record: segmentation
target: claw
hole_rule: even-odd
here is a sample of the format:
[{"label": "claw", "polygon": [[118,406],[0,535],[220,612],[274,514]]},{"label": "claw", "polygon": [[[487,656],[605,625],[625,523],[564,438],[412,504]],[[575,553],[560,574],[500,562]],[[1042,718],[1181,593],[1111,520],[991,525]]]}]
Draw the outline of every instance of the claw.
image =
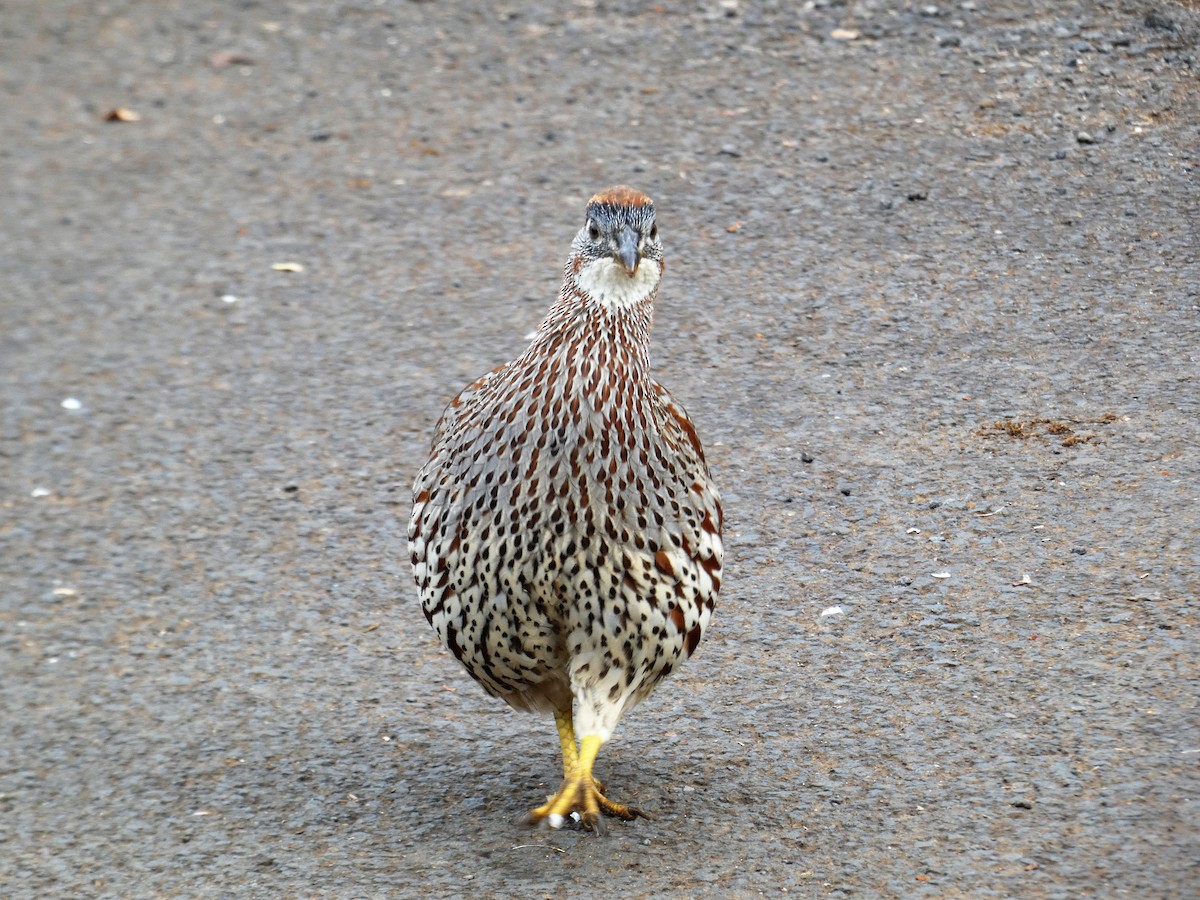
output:
[{"label": "claw", "polygon": [[559,790],[542,805],[530,811],[526,820],[529,825],[538,825],[544,822],[551,828],[560,828],[573,813],[577,813],[582,829],[590,831],[600,831],[602,827],[602,815],[627,821],[649,817],[639,809],[609,800],[601,792],[599,786],[589,773],[578,770],[565,780]]}]

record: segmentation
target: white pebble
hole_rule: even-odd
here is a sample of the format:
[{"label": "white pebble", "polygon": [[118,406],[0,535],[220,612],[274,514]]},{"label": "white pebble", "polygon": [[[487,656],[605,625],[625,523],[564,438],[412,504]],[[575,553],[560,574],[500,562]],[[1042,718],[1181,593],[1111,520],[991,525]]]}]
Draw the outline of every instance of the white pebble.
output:
[{"label": "white pebble", "polygon": [[35,487],[31,492],[31,497],[40,498],[50,496],[52,492],[48,489],[43,487]]},{"label": "white pebble", "polygon": [[82,404],[81,401],[73,397],[68,397],[61,402],[61,406],[65,409],[70,410],[78,410],[82,408]]},{"label": "white pebble", "polygon": [[820,613],[820,617],[834,617],[844,615],[845,613],[844,609],[839,605],[835,605],[825,609]]},{"label": "white pebble", "polygon": [[235,303],[238,299],[236,295],[226,294],[222,295],[221,299],[224,303],[231,304]]},{"label": "white pebble", "polygon": [[946,579],[951,577],[951,573],[947,572],[941,572],[937,573],[932,573],[930,577],[941,579]]},{"label": "white pebble", "polygon": [[555,813],[551,813],[548,817],[548,823],[551,828],[557,829],[561,828],[564,822],[564,819],[562,815]]}]

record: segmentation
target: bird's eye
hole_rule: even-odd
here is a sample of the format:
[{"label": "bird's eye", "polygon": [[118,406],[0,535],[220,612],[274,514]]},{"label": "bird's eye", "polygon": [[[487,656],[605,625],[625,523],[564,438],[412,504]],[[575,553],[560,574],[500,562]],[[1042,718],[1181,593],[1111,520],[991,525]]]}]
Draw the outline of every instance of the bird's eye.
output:
[{"label": "bird's eye", "polygon": [[593,221],[589,221],[587,226],[589,238],[594,241],[599,239],[600,235],[600,230],[597,224]]},{"label": "bird's eye", "polygon": [[658,234],[657,223],[652,223],[649,233],[650,240],[657,240]]}]

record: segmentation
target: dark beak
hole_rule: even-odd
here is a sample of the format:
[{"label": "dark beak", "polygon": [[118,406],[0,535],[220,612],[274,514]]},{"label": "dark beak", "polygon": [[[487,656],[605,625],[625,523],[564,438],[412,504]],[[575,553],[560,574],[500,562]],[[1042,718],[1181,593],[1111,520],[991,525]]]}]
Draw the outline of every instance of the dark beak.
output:
[{"label": "dark beak", "polygon": [[638,249],[639,237],[636,231],[628,226],[623,226],[617,238],[616,247],[614,257],[621,262],[630,278],[635,275],[640,261],[640,255]]}]

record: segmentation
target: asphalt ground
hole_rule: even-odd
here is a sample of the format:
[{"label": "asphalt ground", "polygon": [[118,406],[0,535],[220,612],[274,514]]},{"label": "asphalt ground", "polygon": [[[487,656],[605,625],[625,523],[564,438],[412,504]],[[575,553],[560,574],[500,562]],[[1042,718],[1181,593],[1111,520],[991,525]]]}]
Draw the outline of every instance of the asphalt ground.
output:
[{"label": "asphalt ground", "polygon": [[[0,890],[4,897],[798,896],[932,898],[1190,897],[1200,894],[1197,593],[1200,588],[1200,12],[1194,3],[516,3],[27,2],[0,3]],[[619,181],[654,195],[668,254],[652,352],[659,378],[690,408],[726,502],[727,571],[714,625],[696,657],[626,720],[598,763],[611,794],[655,816],[593,835],[521,829],[516,820],[558,783],[553,724],[487,699],[443,649],[421,615],[403,547],[412,482],[443,404],[466,382],[518,353],[557,291],[562,263],[590,193]]]}]

